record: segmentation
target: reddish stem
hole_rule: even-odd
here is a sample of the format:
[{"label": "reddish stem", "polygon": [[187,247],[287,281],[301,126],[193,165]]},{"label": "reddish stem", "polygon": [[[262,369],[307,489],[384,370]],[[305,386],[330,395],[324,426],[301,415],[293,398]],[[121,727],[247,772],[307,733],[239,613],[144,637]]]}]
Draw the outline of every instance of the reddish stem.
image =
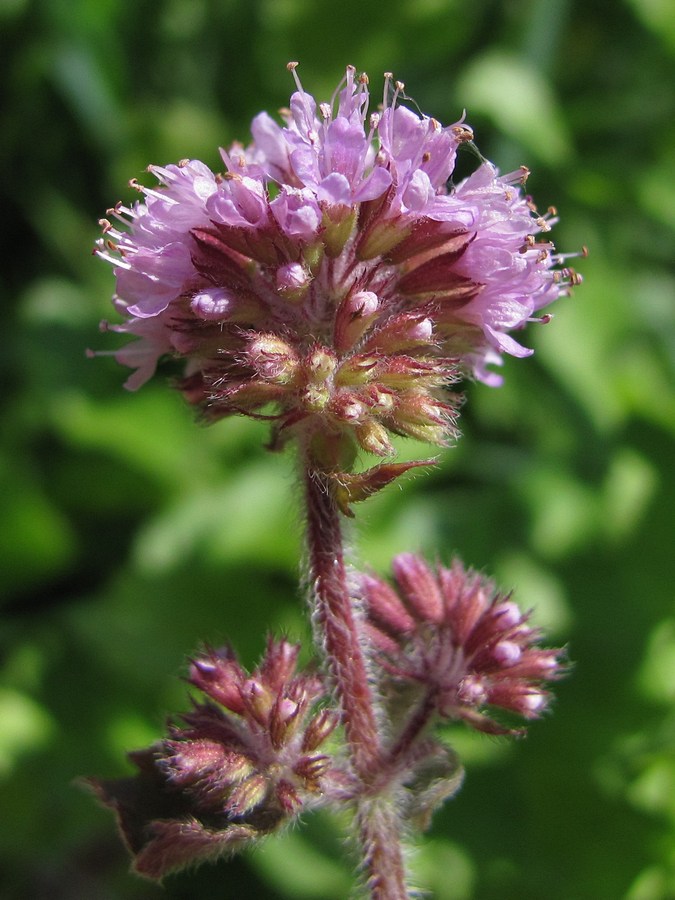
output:
[{"label": "reddish stem", "polygon": [[358,623],[347,581],[340,516],[331,481],[324,475],[308,466],[306,475],[307,531],[310,576],[314,594],[314,618],[335,683],[342,710],[347,744],[354,772],[362,784],[357,803],[358,834],[363,854],[363,865],[372,900],[404,900],[408,897],[401,844],[400,824],[393,796],[377,796],[375,784],[382,761],[382,749],[373,694],[370,687]]},{"label": "reddish stem", "polygon": [[342,707],[346,735],[355,772],[366,785],[378,767],[381,750],[372,692],[368,680],[365,660],[346,576],[340,520],[331,482],[321,473],[310,470],[307,475],[307,530],[310,572],[316,604],[315,619],[322,636],[327,659],[334,677]]}]

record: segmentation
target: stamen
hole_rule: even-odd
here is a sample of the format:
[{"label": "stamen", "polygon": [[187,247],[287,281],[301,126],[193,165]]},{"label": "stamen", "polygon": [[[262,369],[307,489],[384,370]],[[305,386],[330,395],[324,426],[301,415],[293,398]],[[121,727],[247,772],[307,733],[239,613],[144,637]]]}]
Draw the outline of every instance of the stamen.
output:
[{"label": "stamen", "polygon": [[332,111],[335,107],[338,96],[343,87],[348,81],[348,77],[350,70],[355,73],[355,68],[348,65],[345,71],[345,75],[341,79],[332,95],[330,103],[330,108]]},{"label": "stamen", "polygon": [[383,100],[382,105],[383,109],[388,109],[388,99],[391,87],[391,82],[393,79],[393,73],[389,72],[384,72],[384,79]]},{"label": "stamen", "polygon": [[125,225],[128,225],[127,218],[132,219],[137,217],[136,213],[130,208],[124,206],[121,201],[118,201],[115,206],[106,210],[107,215],[113,216]]},{"label": "stamen", "polygon": [[95,255],[116,267],[131,271],[131,265],[125,262],[120,258],[113,257],[110,254],[99,247],[94,249],[93,254]]},{"label": "stamen", "polygon": [[359,86],[357,94],[360,103],[362,107],[360,114],[361,123],[365,124],[366,119],[368,112],[369,90],[368,91],[369,79],[368,74],[364,72],[359,75]]},{"label": "stamen", "polygon": [[171,197],[166,193],[142,186],[134,177],[129,182],[129,186],[143,194],[147,197],[152,197],[158,200],[173,206],[180,202],[176,199]]},{"label": "stamen", "polygon": [[307,130],[307,135],[313,145],[316,138],[316,133],[313,127],[313,115],[308,102],[306,93],[305,93],[296,70],[299,64],[296,60],[287,64],[287,70],[291,72],[301,98],[302,105],[305,113]]}]

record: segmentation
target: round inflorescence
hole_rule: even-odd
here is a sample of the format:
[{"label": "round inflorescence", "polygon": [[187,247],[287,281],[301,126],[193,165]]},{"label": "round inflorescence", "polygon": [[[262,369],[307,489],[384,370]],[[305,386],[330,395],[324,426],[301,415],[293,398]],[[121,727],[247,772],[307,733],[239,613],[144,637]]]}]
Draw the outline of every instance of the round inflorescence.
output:
[{"label": "round inflorescence", "polygon": [[240,413],[273,421],[272,447],[298,435],[326,468],[349,469],[350,454],[359,448],[381,456],[392,454],[392,432],[443,445],[454,435],[457,401],[449,386],[466,374],[496,385],[500,380],[490,365],[500,363],[502,352],[522,357],[531,353],[511,335],[578,280],[547,239],[554,213],[540,216],[523,190],[526,169],[504,175],[482,158],[475,172],[457,185],[452,183],[457,151],[474,136],[464,121],[446,127],[401,105],[402,86],[386,76],[382,109],[370,113],[368,79],[349,66],[330,103],[318,103],[302,89],[293,64],[289,66],[298,85],[280,125],[264,112],[252,121],[253,144],[222,151],[226,172],[217,175],[197,160],[149,169],[161,183],[155,190],[132,183],[144,197],[131,207],[115,206],[96,252],[114,265],[117,280],[114,304],[126,321],[109,328],[138,338],[115,353],[119,361],[136,369],[126,385],[134,389],[151,377],[160,358],[170,355],[186,361],[179,388],[210,419]]},{"label": "round inflorescence", "polygon": [[539,647],[540,633],[528,623],[527,618],[512,599],[498,592],[491,581],[455,562],[450,569],[439,565],[433,570],[422,558],[405,552],[394,559],[393,570],[396,587],[372,575],[361,575],[360,590],[368,615],[370,636],[383,669],[397,683],[417,684],[442,718],[461,719],[476,728],[493,733],[513,732],[492,719],[491,710],[500,709],[528,719],[538,718],[551,700],[544,684],[562,675],[561,650]]}]

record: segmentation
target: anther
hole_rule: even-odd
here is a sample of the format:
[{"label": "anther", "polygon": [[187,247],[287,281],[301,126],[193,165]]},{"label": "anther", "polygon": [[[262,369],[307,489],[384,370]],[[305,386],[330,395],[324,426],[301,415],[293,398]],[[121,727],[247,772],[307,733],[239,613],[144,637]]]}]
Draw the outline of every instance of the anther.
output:
[{"label": "anther", "polygon": [[452,134],[458,142],[461,143],[472,141],[474,137],[474,132],[469,126],[461,125],[456,125],[452,127]]}]

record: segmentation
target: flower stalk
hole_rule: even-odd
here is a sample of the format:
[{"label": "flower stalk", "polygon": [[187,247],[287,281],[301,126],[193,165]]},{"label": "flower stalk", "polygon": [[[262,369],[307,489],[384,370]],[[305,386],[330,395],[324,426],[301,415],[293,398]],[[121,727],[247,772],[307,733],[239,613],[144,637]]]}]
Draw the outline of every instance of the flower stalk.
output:
[{"label": "flower stalk", "polygon": [[342,530],[332,482],[321,472],[308,467],[306,471],[307,533],[310,582],[312,586],[314,603],[313,616],[343,712],[343,722],[351,760],[356,776],[366,787],[377,768],[381,754],[378,724],[373,695],[368,677],[362,637],[359,633],[357,615],[348,585],[344,554]]},{"label": "flower stalk", "polygon": [[309,576],[313,594],[313,618],[340,704],[350,762],[357,779],[356,820],[358,840],[362,849],[363,868],[372,900],[404,900],[407,896],[401,838],[401,828],[395,804],[371,792],[382,763],[382,749],[375,697],[369,681],[364,636],[348,582],[339,509],[335,496],[335,483],[309,464],[306,469],[307,533]]}]

